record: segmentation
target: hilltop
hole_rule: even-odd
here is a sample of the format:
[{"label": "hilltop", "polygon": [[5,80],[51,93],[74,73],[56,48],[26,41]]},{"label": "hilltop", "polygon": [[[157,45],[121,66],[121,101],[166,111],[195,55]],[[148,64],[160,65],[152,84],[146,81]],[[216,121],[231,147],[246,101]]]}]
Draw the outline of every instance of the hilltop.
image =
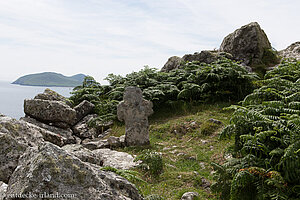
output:
[{"label": "hilltop", "polygon": [[42,72],[44,73],[39,73],[26,75],[19,78],[11,84],[27,85],[30,86],[48,86],[67,87],[74,87],[82,84],[83,80],[86,75],[82,74],[77,74],[73,76],[68,77],[58,73],[52,72]]}]

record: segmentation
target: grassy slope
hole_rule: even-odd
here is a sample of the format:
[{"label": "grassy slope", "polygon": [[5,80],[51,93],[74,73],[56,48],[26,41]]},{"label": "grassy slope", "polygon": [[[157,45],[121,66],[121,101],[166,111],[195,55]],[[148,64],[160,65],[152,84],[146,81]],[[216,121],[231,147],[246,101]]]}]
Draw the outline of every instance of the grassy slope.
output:
[{"label": "grassy slope", "polygon": [[[183,193],[189,191],[194,191],[200,194],[200,199],[215,199],[217,198],[206,189],[202,187],[202,177],[212,183],[212,169],[209,162],[222,162],[224,159],[224,154],[226,150],[234,142],[229,140],[219,141],[217,135],[224,125],[229,123],[231,112],[221,110],[228,105],[223,105],[216,104],[212,105],[202,105],[186,108],[182,107],[175,110],[164,110],[154,114],[150,119],[150,137],[151,145],[145,148],[149,148],[161,153],[163,157],[164,165],[164,172],[157,178],[152,177],[147,173],[137,169],[141,174],[141,176],[148,184],[139,183],[135,183],[143,195],[157,194],[167,199],[180,199]],[[124,125],[118,124],[113,127],[113,135],[119,136],[125,133]],[[139,155],[144,148],[137,148],[128,148],[118,150],[127,152],[132,154]],[[223,125],[217,126],[208,122],[209,118],[213,118],[222,121]],[[204,132],[209,135],[203,135]],[[189,130],[186,129],[188,126]]]}]

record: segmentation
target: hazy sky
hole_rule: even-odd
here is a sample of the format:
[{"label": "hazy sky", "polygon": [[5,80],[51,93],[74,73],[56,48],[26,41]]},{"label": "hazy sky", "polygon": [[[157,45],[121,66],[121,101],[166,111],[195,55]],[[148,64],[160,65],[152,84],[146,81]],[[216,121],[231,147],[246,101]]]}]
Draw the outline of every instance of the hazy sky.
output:
[{"label": "hazy sky", "polygon": [[299,12],[300,6],[300,0],[163,0],[0,0],[0,80],[12,81],[22,75],[48,71],[60,72],[66,75],[73,75],[79,73],[90,74],[100,82],[110,73],[123,75],[141,69],[145,65],[152,67],[161,68],[171,55],[182,56],[187,53],[193,53],[197,51],[214,49],[219,47],[224,37],[238,28],[253,21],[257,21],[265,31],[273,47],[279,50],[285,48],[292,43],[300,40]]}]

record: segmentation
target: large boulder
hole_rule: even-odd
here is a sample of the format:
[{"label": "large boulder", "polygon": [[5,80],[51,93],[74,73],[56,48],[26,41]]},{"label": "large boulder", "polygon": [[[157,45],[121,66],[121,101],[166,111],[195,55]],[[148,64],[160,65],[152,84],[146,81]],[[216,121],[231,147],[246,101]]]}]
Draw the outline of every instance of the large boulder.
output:
[{"label": "large boulder", "polygon": [[43,93],[38,94],[33,98],[36,99],[47,100],[56,101],[60,101],[65,103],[70,106],[71,106],[70,100],[69,102],[68,99],[54,91],[48,88],[46,88]]},{"label": "large boulder", "polygon": [[25,114],[40,121],[45,122],[63,122],[72,125],[76,122],[76,111],[67,105],[59,101],[55,101],[36,99],[25,99],[24,102],[24,110]]},{"label": "large boulder", "polygon": [[236,30],[232,33],[225,37],[221,45],[219,50],[222,51],[227,52],[231,54],[235,60],[241,60],[244,64],[249,65],[261,64],[263,56],[265,51],[272,48],[267,36],[260,26],[257,22],[253,22],[246,25]]},{"label": "large boulder", "polygon": [[170,57],[161,70],[163,72],[168,72],[172,70],[177,69],[179,68],[182,61],[183,60],[179,57],[177,56],[174,56]]},{"label": "large boulder", "polygon": [[124,152],[120,152],[106,148],[102,149],[97,149],[92,151],[93,153],[99,157],[102,162],[103,167],[104,166],[108,166],[113,167],[119,169],[129,169],[135,167],[140,163],[138,162],[134,162],[134,158],[133,156],[129,154]]},{"label": "large boulder", "polygon": [[279,51],[279,55],[284,58],[294,58],[298,60],[300,60],[300,41],[299,41],[297,42],[296,42],[287,47],[286,49]]},{"label": "large boulder", "polygon": [[[28,117],[23,117],[19,119],[22,120],[34,125],[38,126],[40,128],[45,129],[45,131],[41,131],[42,135],[43,135],[45,140],[53,143],[60,146],[60,141],[63,141],[63,144],[71,144],[76,143],[76,140],[71,129],[70,128],[66,129],[59,128],[54,126],[51,126],[47,124],[40,122],[35,119]],[[59,143],[56,142],[59,141]]]},{"label": "large boulder", "polygon": [[8,183],[10,177],[17,166],[19,157],[25,152],[27,146],[23,144],[18,143],[17,140],[7,133],[1,133],[0,131],[0,181],[2,181],[6,183]]},{"label": "large boulder", "polygon": [[78,105],[74,107],[74,109],[76,112],[76,122],[77,122],[84,118],[84,117],[92,112],[95,106],[93,106],[95,105],[86,100],[83,101]]},{"label": "large boulder", "polygon": [[1,115],[3,116],[0,116],[0,132],[9,134],[11,136],[16,139],[17,142],[26,146],[37,146],[44,142],[44,138],[42,132],[44,131],[42,129],[37,127],[37,126],[30,124],[24,121],[18,120],[5,116]]},{"label": "large boulder", "polygon": [[[48,194],[57,195],[69,195],[73,200],[92,199],[121,200],[131,199],[136,200],[143,199],[138,192],[134,185],[129,182],[125,179],[111,172],[101,171],[97,165],[90,164],[82,161],[73,155],[68,153],[57,146],[47,142],[38,149],[34,148],[28,148],[19,161],[19,164],[9,180],[7,191],[7,195],[12,195],[17,194],[22,195],[31,194],[33,198],[42,199],[42,195]],[[65,196],[58,197],[59,198],[65,199]],[[30,198],[21,198],[25,200]]]}]

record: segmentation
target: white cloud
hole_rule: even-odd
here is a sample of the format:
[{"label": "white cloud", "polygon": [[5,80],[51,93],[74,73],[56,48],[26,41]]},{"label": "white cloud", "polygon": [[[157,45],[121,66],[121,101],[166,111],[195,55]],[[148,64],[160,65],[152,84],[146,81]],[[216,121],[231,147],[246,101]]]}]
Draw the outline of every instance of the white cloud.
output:
[{"label": "white cloud", "polygon": [[258,21],[267,34],[274,47],[278,49],[283,49],[291,43],[299,40],[300,27],[294,22],[300,18],[297,10],[300,6],[299,1],[295,0],[282,1],[278,0],[254,0],[250,1],[236,0],[213,0],[209,1],[199,0],[84,0],[0,0],[0,50],[1,58],[0,62],[1,70],[0,79],[13,80],[24,74],[46,71],[55,71],[70,75],[77,73],[85,73],[93,76],[100,81],[109,73],[124,74],[138,70],[147,64],[153,67],[160,68],[168,58],[173,55],[181,56],[186,53],[191,53],[205,49],[217,48],[225,36],[241,26],[253,21]]}]

